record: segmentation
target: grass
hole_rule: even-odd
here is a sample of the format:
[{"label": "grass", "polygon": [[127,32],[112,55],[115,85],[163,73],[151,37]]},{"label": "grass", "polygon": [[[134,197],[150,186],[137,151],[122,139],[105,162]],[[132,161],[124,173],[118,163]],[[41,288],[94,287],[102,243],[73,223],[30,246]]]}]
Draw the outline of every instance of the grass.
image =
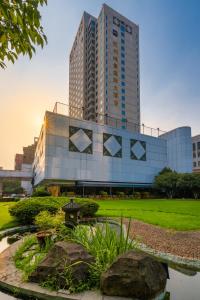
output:
[{"label": "grass", "polygon": [[30,236],[26,237],[22,245],[19,247],[14,256],[13,259],[17,268],[23,271],[23,280],[27,281],[30,274],[35,270],[38,265],[44,258],[48,252],[52,245],[51,241],[47,242],[45,247],[44,249],[40,249],[37,239],[35,235],[28,235]]},{"label": "grass", "polygon": [[16,202],[4,202],[0,203],[0,230],[3,230],[9,228],[14,227],[18,225],[16,220],[11,216],[10,215],[8,210],[10,206],[14,204]]},{"label": "grass", "polygon": [[166,228],[178,230],[182,231],[185,230],[193,230],[200,229],[200,201],[190,200],[168,200],[160,199],[152,200],[154,199],[144,200],[118,200],[115,199],[111,200],[97,200],[100,207],[98,211],[98,215],[110,217],[130,217],[139,220]]}]

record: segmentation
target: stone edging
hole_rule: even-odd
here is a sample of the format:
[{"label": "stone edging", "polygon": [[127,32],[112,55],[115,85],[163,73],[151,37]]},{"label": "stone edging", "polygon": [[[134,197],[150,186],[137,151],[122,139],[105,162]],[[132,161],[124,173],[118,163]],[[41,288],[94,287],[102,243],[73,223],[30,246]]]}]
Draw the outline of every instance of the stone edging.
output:
[{"label": "stone edging", "polygon": [[[146,245],[146,244],[134,241],[135,242],[133,242],[136,249],[140,250],[149,254],[159,259],[161,259],[169,263],[173,264],[177,264],[183,267],[193,268],[199,271],[200,269],[200,260],[196,259],[190,259],[180,256],[174,255],[170,253],[161,252],[161,251],[154,249]],[[127,231],[125,223],[123,224],[124,235],[125,233],[125,236]]]},{"label": "stone edging", "polygon": [[33,231],[38,227],[34,225],[27,225],[25,226],[14,227],[12,228],[6,229],[2,231],[0,231],[0,240],[5,237],[16,233],[22,233],[27,231],[28,230]]}]

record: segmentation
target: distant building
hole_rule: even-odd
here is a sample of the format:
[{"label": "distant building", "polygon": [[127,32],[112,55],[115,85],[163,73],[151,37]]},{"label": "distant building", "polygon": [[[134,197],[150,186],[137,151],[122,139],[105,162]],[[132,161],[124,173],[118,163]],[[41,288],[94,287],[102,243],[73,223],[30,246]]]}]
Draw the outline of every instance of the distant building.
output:
[{"label": "distant building", "polygon": [[132,131],[139,131],[140,117],[140,83],[139,60],[139,26],[117,12],[104,3],[100,14],[97,19],[85,12],[84,13],[70,53],[69,74],[69,113],[70,117],[94,121],[98,123],[105,124],[115,127]]},{"label": "distant building", "polygon": [[38,139],[36,137],[34,140],[34,144],[31,145],[26,147],[23,147],[23,164],[32,164],[34,160],[35,154],[35,152],[37,144]]},{"label": "distant building", "polygon": [[192,137],[193,147],[193,172],[198,173],[200,173],[200,135],[199,135]]},{"label": "distant building", "polygon": [[21,165],[25,164],[28,165],[32,165],[32,164],[34,160],[36,147],[37,145],[38,138],[34,138],[34,142],[33,144],[26,147],[23,147],[23,154],[16,154],[15,157],[15,170],[22,170],[23,166]]},{"label": "distant building", "polygon": [[17,170],[21,170],[23,161],[23,154],[16,154],[15,157],[15,165],[14,169]]}]

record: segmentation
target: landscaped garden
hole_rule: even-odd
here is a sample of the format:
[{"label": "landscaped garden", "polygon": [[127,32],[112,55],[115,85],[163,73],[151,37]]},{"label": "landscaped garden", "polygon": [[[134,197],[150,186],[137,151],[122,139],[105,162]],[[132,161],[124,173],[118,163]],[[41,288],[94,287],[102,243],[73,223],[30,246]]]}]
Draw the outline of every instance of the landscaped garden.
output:
[{"label": "landscaped garden", "polygon": [[[71,293],[100,288],[107,295],[129,296],[133,295],[140,299],[148,299],[164,289],[167,278],[166,271],[157,259],[151,258],[146,254],[138,251],[141,243],[160,250],[171,251],[167,241],[173,245],[171,254],[178,255],[187,253],[187,257],[198,257],[198,245],[190,243],[189,247],[183,248],[181,231],[180,236],[176,230],[187,230],[190,236],[190,230],[200,229],[200,201],[196,200],[174,199],[132,199],[122,195],[110,199],[106,194],[97,199],[79,198],[74,197],[75,207],[79,206],[80,214],[77,215],[77,222],[78,226],[70,227],[70,223],[66,223],[66,215],[62,208],[70,201],[70,197],[58,197],[48,196],[31,198],[12,203],[0,203],[0,220],[1,228],[24,225],[37,225],[36,232],[24,236],[19,234],[15,237],[19,242],[18,246],[13,253],[9,264],[14,264],[18,272],[17,279],[18,283],[33,282],[48,290],[63,290],[67,293]],[[69,210],[68,219],[76,220],[73,210]],[[127,279],[131,283],[130,288],[125,288]],[[134,273],[129,271],[131,266],[136,269]],[[169,293],[165,293],[165,299],[169,299]],[[127,231],[124,232],[123,224],[126,224]],[[198,231],[195,240],[200,239]],[[5,263],[5,271],[10,268]],[[185,242],[187,233],[183,232]],[[155,227],[147,223],[161,226]],[[135,220],[141,220],[143,223]]]},{"label": "landscaped garden", "polygon": [[[134,199],[124,200],[123,198],[105,199],[95,200],[99,205],[99,209],[97,213],[98,216],[113,217],[124,217],[141,220],[141,221],[167,228],[178,230],[189,230],[200,229],[200,201],[196,200],[176,199],[171,200],[167,199]],[[8,228],[17,225],[17,220],[9,214],[9,209],[14,203],[10,202],[8,203],[0,203],[0,229]],[[50,203],[54,206],[60,207],[70,200],[69,198],[63,197],[56,198],[54,197],[43,197],[41,198],[33,198],[38,211],[40,211],[41,201],[46,203],[48,207]],[[26,219],[26,214],[22,213],[22,215],[25,219],[24,224],[29,223],[31,221]],[[85,199],[79,198],[83,201]]]}]

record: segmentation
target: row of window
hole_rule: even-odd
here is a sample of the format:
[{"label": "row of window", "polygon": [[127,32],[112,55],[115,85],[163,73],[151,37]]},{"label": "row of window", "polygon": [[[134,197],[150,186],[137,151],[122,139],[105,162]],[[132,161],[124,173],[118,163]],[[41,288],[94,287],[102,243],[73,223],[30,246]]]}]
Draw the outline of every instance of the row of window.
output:
[{"label": "row of window", "polygon": [[118,18],[114,16],[113,19],[113,24],[119,27],[120,27],[121,31],[126,32],[130,34],[132,34],[132,27],[124,23],[125,22],[118,19]]},{"label": "row of window", "polygon": [[198,166],[196,162],[193,162],[193,167],[198,167],[196,166],[200,167],[200,161],[198,161]]},{"label": "row of window", "polygon": [[193,143],[193,151],[196,151],[196,149],[200,150],[200,142],[196,142],[198,143]]}]

